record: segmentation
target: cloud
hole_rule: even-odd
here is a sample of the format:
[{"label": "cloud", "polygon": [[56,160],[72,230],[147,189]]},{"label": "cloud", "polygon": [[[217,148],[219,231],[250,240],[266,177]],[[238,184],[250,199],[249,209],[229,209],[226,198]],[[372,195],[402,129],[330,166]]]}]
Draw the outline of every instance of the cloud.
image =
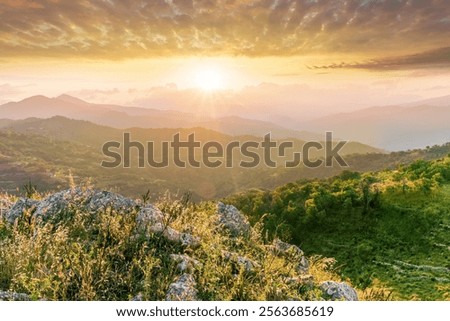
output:
[{"label": "cloud", "polygon": [[335,63],[328,65],[307,67],[310,69],[343,69],[341,68],[351,69],[386,70],[414,69],[427,68],[435,68],[450,67],[450,47],[445,47],[417,54],[394,57],[390,57],[381,59],[366,61],[368,62],[346,63],[345,62],[339,63]]},{"label": "cloud", "polygon": [[398,0],[394,1],[356,0],[194,0],[89,0],[72,1],[54,0],[0,0],[0,57],[37,56],[119,59],[141,57],[199,55],[236,55],[253,56],[321,54],[354,52],[364,54],[383,51],[393,53],[414,48],[418,50],[430,50],[448,42],[450,38],[450,7],[447,0]]}]

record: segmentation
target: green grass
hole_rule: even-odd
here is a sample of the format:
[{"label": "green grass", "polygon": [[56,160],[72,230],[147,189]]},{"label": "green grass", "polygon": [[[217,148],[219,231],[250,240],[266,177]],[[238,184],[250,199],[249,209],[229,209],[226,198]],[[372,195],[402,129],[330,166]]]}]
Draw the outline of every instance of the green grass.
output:
[{"label": "green grass", "polygon": [[255,190],[230,197],[228,200],[244,210],[254,221],[264,216],[266,233],[280,236],[297,244],[309,255],[319,255],[335,258],[341,277],[350,279],[354,285],[363,290],[369,288],[384,288],[392,291],[392,299],[403,300],[449,300],[450,286],[450,156],[441,160],[429,162],[419,161],[409,166],[402,166],[396,170],[362,174],[348,173],[325,181],[306,181],[285,185],[273,191],[261,191]]}]

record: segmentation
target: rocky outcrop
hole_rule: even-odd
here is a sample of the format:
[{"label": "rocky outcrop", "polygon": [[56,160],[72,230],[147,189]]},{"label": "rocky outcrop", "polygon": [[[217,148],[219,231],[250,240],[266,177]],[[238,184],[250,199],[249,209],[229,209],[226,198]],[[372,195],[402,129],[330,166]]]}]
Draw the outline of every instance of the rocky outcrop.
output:
[{"label": "rocky outcrop", "polygon": [[29,301],[31,300],[29,296],[27,294],[21,293],[12,292],[6,291],[0,291],[0,301]]},{"label": "rocky outcrop", "polygon": [[343,301],[358,301],[358,298],[356,290],[346,283],[342,282],[342,283],[331,281],[326,281],[321,283],[320,287],[326,299],[330,299],[334,301],[336,300]]},{"label": "rocky outcrop", "polygon": [[38,201],[26,198],[19,199],[13,207],[6,213],[5,217],[8,222],[12,223],[27,210],[31,211],[33,216],[45,219],[59,214],[69,209],[71,205],[75,205],[80,206],[84,209],[89,211],[96,212],[107,208],[111,208],[117,211],[124,210],[131,211],[137,205],[135,201],[117,194],[111,192],[88,189],[82,189],[77,187],[56,193],[50,195],[42,200]]},{"label": "rocky outcrop", "polygon": [[166,295],[166,301],[195,301],[198,299],[197,296],[196,282],[193,276],[186,273],[177,278],[177,279],[174,283],[170,284],[168,291]]},{"label": "rocky outcrop", "polygon": [[240,213],[240,211],[231,205],[226,205],[220,202],[219,202],[217,206],[218,223],[222,225],[224,228],[230,232],[231,236],[236,237],[242,235],[244,235],[248,233],[250,229],[250,225],[246,217]]},{"label": "rocky outcrop", "polygon": [[[39,201],[26,198],[19,199],[5,214],[5,219],[11,224],[27,210],[31,212],[33,216],[48,219],[69,210],[71,206],[75,206],[84,210],[94,213],[110,208],[116,211],[128,213],[134,210],[139,205],[135,201],[112,192],[89,189],[82,189],[77,187],[49,195],[44,199]],[[200,239],[188,233],[183,233],[176,230],[167,225],[164,221],[164,214],[154,206],[149,204],[139,210],[136,220],[139,229],[146,229],[148,232],[161,234],[164,238],[171,242],[179,244],[183,246],[195,248],[200,245]]]},{"label": "rocky outcrop", "polygon": [[20,198],[4,215],[5,220],[11,224],[13,224],[15,220],[23,215],[25,211],[29,210],[31,211],[35,210],[36,207],[39,202],[31,199],[25,198]]},{"label": "rocky outcrop", "polygon": [[272,250],[276,255],[283,256],[287,258],[292,261],[295,261],[297,264],[296,268],[298,272],[303,273],[307,273],[309,269],[309,263],[302,250],[298,247],[294,245],[287,243],[283,242],[279,239],[275,239],[272,244]]},{"label": "rocky outcrop", "polygon": [[[168,246],[159,255],[163,257],[162,262],[171,261],[180,275],[169,285],[167,292],[162,292],[166,300],[176,300],[187,301],[198,300],[199,296],[196,281],[194,277],[202,268],[202,263],[193,257],[206,257],[203,248],[196,250],[201,244],[200,238],[184,231],[196,230],[193,228],[179,231],[170,226],[169,216],[153,205],[140,203],[111,192],[87,189],[76,188],[49,195],[40,201],[27,198],[21,198],[13,205],[8,203],[7,210],[2,213],[8,222],[12,224],[27,211],[32,216],[41,218],[40,222],[44,222],[53,217],[67,219],[63,216],[57,216],[67,211],[78,210],[88,215],[95,215],[100,211],[111,209],[123,215],[133,215],[136,219],[136,226],[131,222],[130,237],[142,240],[155,240],[159,242],[149,242],[150,246]],[[217,263],[226,265],[230,277],[234,277],[240,272],[245,272],[246,276],[254,276],[264,272],[262,268],[266,254],[273,259],[273,254],[289,268],[280,275],[277,284],[283,283],[294,289],[314,290],[314,299],[322,292],[323,299],[354,301],[358,300],[357,292],[349,284],[327,281],[320,284],[320,291],[312,275],[308,274],[309,263],[302,250],[297,246],[275,239],[271,245],[258,244],[249,251],[247,247],[241,244],[253,245],[253,239],[247,237],[241,238],[237,237],[248,235],[251,230],[248,220],[233,206],[224,204],[219,202],[215,214],[213,209],[209,214],[214,220],[208,228],[219,231],[226,240],[218,253],[214,251],[214,260],[218,259]],[[27,294],[0,291],[0,300],[31,300]],[[144,295],[133,293],[133,300],[142,300]],[[177,247],[168,243],[176,243]]]}]

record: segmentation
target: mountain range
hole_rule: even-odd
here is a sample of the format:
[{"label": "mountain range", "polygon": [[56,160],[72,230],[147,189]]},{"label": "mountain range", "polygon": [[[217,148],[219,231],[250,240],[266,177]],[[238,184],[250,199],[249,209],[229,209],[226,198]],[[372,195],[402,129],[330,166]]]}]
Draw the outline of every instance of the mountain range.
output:
[{"label": "mountain range", "polygon": [[10,102],[0,106],[0,127],[8,124],[8,120],[20,120],[28,118],[49,118],[55,116],[61,116],[73,119],[89,121],[101,125],[122,129],[134,127],[147,128],[186,128],[201,127],[218,131],[224,134],[233,135],[248,135],[263,136],[270,131],[273,138],[294,138],[304,140],[321,140],[322,136],[314,133],[289,129],[273,123],[263,121],[247,119],[236,116],[232,117],[212,118],[200,115],[178,111],[133,107],[125,107],[116,105],[92,104],[68,95],[62,95],[54,98],[50,98],[43,96],[33,96],[18,102]]},{"label": "mountain range", "polygon": [[450,141],[450,95],[442,97],[401,105],[373,107],[347,113],[342,113],[324,117],[300,125],[306,130],[313,130],[317,132],[328,131],[333,131],[335,136],[360,142],[392,151],[396,151],[426,147],[428,145],[443,144]]},{"label": "mountain range", "polygon": [[279,118],[274,117],[272,122],[264,121],[236,116],[230,116],[215,118],[208,116],[174,110],[168,110],[90,103],[68,95],[63,95],[53,98],[42,96],[33,96],[18,102],[10,102],[0,106],[0,128],[10,125],[12,120],[23,120],[29,118],[50,118],[56,116],[88,121],[100,125],[121,129],[136,127],[143,128],[189,128],[200,127],[216,131],[230,136],[251,135],[260,137],[270,132],[275,139],[291,138],[306,141],[322,141],[326,131],[332,131],[335,138],[359,142],[389,151],[395,151],[419,148],[448,142],[450,137],[450,95],[401,105],[378,106],[345,113],[333,114],[295,125],[288,125]]}]

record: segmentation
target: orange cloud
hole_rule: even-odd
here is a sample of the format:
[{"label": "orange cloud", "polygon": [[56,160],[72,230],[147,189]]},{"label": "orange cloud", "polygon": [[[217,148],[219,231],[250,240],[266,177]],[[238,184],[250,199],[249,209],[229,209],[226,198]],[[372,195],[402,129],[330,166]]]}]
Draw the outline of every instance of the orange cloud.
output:
[{"label": "orange cloud", "polygon": [[71,57],[118,59],[141,57],[199,55],[288,56],[309,54],[356,53],[372,57],[379,57],[381,53],[405,55],[414,52],[430,50],[449,45],[450,33],[450,7],[447,0],[414,1],[410,0],[383,1],[361,0],[348,1],[340,0],[243,0],[87,0],[83,1],[31,0],[0,0],[0,57],[34,56]]}]

